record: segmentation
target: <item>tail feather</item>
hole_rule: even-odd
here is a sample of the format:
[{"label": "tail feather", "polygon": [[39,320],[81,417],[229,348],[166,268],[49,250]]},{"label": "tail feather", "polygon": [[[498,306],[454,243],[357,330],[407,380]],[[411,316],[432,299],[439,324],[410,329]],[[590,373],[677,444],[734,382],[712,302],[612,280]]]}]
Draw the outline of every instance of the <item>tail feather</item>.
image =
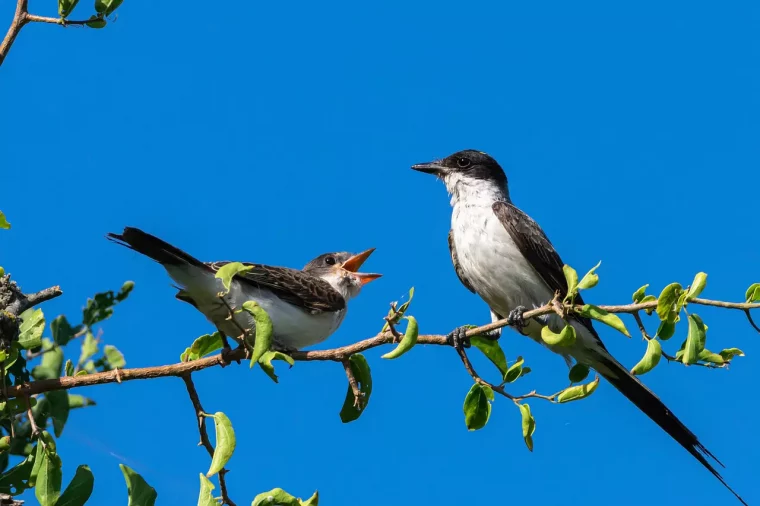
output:
[{"label": "tail feather", "polygon": [[182,250],[160,239],[137,228],[129,227],[125,227],[122,234],[109,233],[107,236],[110,240],[134,250],[164,265],[177,265],[188,264],[196,266],[205,266],[205,264]]},{"label": "tail feather", "polygon": [[604,352],[597,352],[595,357],[601,365],[597,371],[618,390],[683,447],[705,467],[743,504],[747,506],[746,502],[732,489],[720,474],[705,457],[710,457],[722,467],[725,467],[698,439],[665,405],[658,397],[610,355]]}]

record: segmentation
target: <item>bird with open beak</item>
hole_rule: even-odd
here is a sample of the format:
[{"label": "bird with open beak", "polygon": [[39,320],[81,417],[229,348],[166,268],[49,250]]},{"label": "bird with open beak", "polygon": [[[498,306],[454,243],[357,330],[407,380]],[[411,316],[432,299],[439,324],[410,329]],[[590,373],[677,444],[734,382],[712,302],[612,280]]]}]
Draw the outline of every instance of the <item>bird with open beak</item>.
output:
[{"label": "bird with open beak", "polygon": [[374,273],[361,273],[357,271],[375,249],[370,249],[358,254],[342,252],[322,254],[309,262],[302,270],[241,262],[252,269],[234,276],[223,302],[218,293],[224,290],[221,281],[214,274],[229,261],[203,262],[164,241],[137,228],[126,227],[121,234],[108,234],[109,239],[132,249],[160,263],[181,290],[175,297],[194,306],[225,336],[241,342],[242,337],[240,329],[250,329],[254,327],[253,317],[245,311],[235,313],[234,321],[229,319],[229,308],[240,309],[245,301],[254,301],[266,311],[273,323],[273,339],[276,346],[287,351],[294,351],[322,342],[338,329],[346,314],[348,300],[358,295],[363,286],[382,276]]}]

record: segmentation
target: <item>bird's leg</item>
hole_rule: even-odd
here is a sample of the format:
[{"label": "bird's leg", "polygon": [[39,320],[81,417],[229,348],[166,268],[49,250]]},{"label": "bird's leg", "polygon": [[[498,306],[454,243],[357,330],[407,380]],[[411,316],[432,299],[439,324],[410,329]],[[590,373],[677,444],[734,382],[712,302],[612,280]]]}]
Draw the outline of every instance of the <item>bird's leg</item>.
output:
[{"label": "bird's leg", "polygon": [[219,332],[223,346],[221,353],[222,363],[223,367],[230,364],[232,361],[229,357],[230,353],[233,351],[228,341],[228,339],[224,332],[217,326],[217,331]]},{"label": "bird's leg", "polygon": [[510,312],[507,317],[507,321],[508,325],[515,327],[518,331],[522,331],[523,328],[527,325],[523,317],[523,315],[527,309],[526,307],[522,306],[518,306]]},{"label": "bird's leg", "polygon": [[471,345],[470,339],[466,336],[466,332],[469,330],[467,326],[462,326],[457,328],[451,332],[446,336],[447,343],[457,349],[469,348]]}]

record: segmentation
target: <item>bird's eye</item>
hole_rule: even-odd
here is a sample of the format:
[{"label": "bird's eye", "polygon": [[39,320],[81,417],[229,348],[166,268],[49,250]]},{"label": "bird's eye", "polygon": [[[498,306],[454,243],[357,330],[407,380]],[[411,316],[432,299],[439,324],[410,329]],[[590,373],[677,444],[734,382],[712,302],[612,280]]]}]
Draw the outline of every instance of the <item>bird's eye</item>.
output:
[{"label": "bird's eye", "polygon": [[471,163],[469,159],[467,158],[461,157],[457,159],[457,163],[458,167],[463,168],[469,167]]},{"label": "bird's eye", "polygon": [[331,256],[329,256],[325,258],[325,263],[328,265],[333,265],[336,263],[336,259],[333,257]]}]

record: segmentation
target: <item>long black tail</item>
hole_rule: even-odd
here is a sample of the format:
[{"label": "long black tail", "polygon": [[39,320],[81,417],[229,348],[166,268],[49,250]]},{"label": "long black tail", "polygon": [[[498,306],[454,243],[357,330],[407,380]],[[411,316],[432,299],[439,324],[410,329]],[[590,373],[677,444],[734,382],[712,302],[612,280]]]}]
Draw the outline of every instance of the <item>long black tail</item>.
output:
[{"label": "long black tail", "polygon": [[199,266],[205,266],[202,262],[176,247],[164,241],[137,228],[129,227],[125,227],[122,234],[109,233],[107,237],[111,240],[136,251],[164,265],[176,265],[187,264]]},{"label": "long black tail", "polygon": [[698,441],[697,436],[690,431],[665,405],[659,398],[610,355],[603,353],[595,353],[596,357],[600,362],[602,366],[598,372],[618,390],[664,430],[704,466],[732,493],[746,506],[747,504],[727,483],[724,479],[708,461],[706,457],[710,457],[722,467],[725,467],[707,448]]}]

